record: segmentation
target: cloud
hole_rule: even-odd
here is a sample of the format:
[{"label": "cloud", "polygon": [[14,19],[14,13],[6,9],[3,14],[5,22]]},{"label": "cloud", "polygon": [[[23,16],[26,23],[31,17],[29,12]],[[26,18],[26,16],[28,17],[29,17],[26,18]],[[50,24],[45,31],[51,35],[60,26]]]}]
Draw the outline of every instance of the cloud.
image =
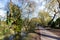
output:
[{"label": "cloud", "polygon": [[0,10],[0,17],[6,17],[6,11],[1,9]]},{"label": "cloud", "polygon": [[6,19],[6,11],[1,9],[0,10],[0,19],[5,21]]},{"label": "cloud", "polygon": [[4,9],[8,6],[5,6],[8,4],[9,0],[0,0],[0,9]]},{"label": "cloud", "polygon": [[2,4],[0,1],[0,8],[4,8],[3,2]]}]

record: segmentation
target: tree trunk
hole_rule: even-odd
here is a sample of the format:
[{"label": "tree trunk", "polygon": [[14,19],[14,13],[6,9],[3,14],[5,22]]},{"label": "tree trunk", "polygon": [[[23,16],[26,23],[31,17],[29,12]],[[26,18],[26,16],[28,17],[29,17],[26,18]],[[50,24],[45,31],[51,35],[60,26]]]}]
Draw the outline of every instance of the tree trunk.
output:
[{"label": "tree trunk", "polygon": [[60,0],[57,0],[59,4],[59,9],[60,7]]}]

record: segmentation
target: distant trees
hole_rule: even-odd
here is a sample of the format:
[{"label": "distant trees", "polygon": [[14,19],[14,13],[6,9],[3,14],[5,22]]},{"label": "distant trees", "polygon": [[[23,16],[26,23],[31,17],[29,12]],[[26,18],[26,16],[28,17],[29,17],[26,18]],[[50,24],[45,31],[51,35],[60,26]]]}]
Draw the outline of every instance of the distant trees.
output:
[{"label": "distant trees", "polygon": [[51,17],[50,17],[48,12],[46,12],[43,10],[39,12],[39,18],[41,22],[42,25],[47,26],[49,21],[51,20]]},{"label": "distant trees", "polygon": [[47,24],[51,26],[54,22],[54,19],[56,19],[56,15],[59,14],[59,10],[60,12],[59,7],[59,0],[51,0],[46,6],[46,7],[48,10],[48,11],[52,16],[53,14],[51,21]]},{"label": "distant trees", "polygon": [[60,16],[55,22],[56,28],[60,28]]},{"label": "distant trees", "polygon": [[51,28],[56,28],[60,29],[60,17],[58,18],[57,18],[55,22],[53,21],[51,25]]},{"label": "distant trees", "polygon": [[[32,22],[30,21],[30,15],[33,14],[36,5],[35,5],[35,2],[29,0],[27,0],[27,4],[26,5],[23,5],[23,7],[24,9],[22,10],[22,15],[24,16],[22,18],[24,17],[24,23],[23,24],[24,25],[23,30],[25,28],[27,33],[29,31],[30,32],[30,29],[32,29],[32,26],[31,26],[32,24],[31,24]],[[24,1],[23,1],[24,2]],[[24,4],[24,3],[23,4]],[[31,24],[31,25],[30,25]]]}]

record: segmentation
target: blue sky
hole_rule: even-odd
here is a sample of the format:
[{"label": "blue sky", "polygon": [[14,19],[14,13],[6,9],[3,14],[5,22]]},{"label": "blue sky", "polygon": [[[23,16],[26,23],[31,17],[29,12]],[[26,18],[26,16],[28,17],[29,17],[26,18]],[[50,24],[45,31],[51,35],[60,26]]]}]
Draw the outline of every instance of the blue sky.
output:
[{"label": "blue sky", "polygon": [[5,9],[5,8],[9,1],[7,0],[0,0],[0,9]]},{"label": "blue sky", "polygon": [[[33,17],[31,16],[37,17],[39,15],[37,14],[39,10],[43,10],[44,8],[45,3],[46,5],[46,0],[30,0],[28,1],[33,1],[37,4],[34,12],[33,15],[30,16]],[[0,0],[0,14],[2,17],[6,16],[6,12],[8,8],[7,7],[8,2],[9,4],[9,0]],[[13,3],[21,7],[23,7],[22,2],[22,0],[12,0]],[[25,0],[24,4],[26,4],[28,2]],[[50,0],[48,0],[48,1],[49,1]],[[38,9],[38,10],[37,11],[37,9]]]},{"label": "blue sky", "polygon": [[7,0],[0,0],[0,17],[3,18],[1,17],[6,17],[6,12],[5,8],[7,3]]}]

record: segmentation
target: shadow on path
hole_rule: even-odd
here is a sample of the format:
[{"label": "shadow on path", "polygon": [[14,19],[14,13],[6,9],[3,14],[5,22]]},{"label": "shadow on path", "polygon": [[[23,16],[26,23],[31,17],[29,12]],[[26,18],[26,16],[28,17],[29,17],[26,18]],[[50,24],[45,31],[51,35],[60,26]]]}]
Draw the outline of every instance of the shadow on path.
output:
[{"label": "shadow on path", "polygon": [[60,38],[58,37],[53,36],[44,34],[40,34],[43,36],[55,39],[60,40]]}]

